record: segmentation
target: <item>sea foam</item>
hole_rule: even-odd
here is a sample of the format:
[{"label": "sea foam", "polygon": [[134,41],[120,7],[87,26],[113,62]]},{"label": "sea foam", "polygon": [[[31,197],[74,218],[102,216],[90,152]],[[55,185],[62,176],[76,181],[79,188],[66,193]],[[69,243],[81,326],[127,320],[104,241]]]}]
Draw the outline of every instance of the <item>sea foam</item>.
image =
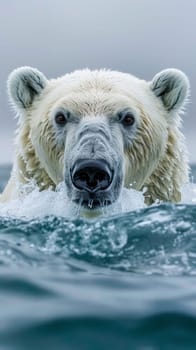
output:
[{"label": "sea foam", "polygon": [[[46,216],[55,216],[69,218],[75,218],[81,215],[81,207],[72,205],[66,195],[64,184],[60,184],[55,192],[50,189],[40,192],[38,188],[33,186],[32,192],[28,193],[28,188],[23,187],[23,194],[20,198],[13,200],[8,203],[0,203],[0,217],[12,217],[28,219],[36,218],[42,218]],[[107,216],[134,211],[140,209],[145,208],[143,193],[132,189],[126,189],[124,188],[117,202],[109,207],[104,207],[99,214]],[[196,204],[196,184],[192,183],[188,183],[182,189],[182,204]]]}]

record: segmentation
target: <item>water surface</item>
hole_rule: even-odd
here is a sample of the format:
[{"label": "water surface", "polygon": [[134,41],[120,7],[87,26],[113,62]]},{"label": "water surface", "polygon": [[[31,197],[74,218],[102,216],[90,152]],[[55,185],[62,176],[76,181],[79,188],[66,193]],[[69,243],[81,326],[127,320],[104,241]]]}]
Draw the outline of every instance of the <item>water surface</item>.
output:
[{"label": "water surface", "polygon": [[[40,193],[36,190],[24,200],[0,207],[0,350],[33,350],[37,349],[58,350],[100,350],[108,349],[137,350],[196,349],[196,185],[190,184],[184,188],[182,202],[178,205],[165,204],[157,205],[148,208],[143,205],[141,195],[133,191],[123,193],[119,207],[111,213],[104,212],[102,217],[91,220],[68,216],[69,212],[65,207],[64,195],[61,189],[55,194],[50,191]],[[0,167],[0,188],[4,187],[10,167]],[[192,171],[196,176],[196,167]],[[130,203],[131,211],[127,211]]]}]

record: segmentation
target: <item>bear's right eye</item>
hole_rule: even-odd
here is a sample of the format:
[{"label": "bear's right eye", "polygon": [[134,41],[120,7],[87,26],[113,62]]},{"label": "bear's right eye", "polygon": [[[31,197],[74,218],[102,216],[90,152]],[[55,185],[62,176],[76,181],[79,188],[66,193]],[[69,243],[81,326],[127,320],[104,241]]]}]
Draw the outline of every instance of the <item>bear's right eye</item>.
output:
[{"label": "bear's right eye", "polygon": [[55,120],[56,124],[61,125],[59,126],[64,126],[67,122],[67,118],[65,116],[62,112],[58,112],[55,117]]}]

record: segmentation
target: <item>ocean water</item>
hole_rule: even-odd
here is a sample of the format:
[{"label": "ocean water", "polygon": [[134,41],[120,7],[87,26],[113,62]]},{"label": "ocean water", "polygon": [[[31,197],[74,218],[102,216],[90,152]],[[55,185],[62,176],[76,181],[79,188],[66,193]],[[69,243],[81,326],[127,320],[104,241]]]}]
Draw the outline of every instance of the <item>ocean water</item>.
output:
[{"label": "ocean water", "polygon": [[[196,184],[196,167],[192,167],[193,182],[183,189],[182,203],[178,205],[164,204],[144,207],[141,193],[131,190],[124,191],[117,205],[109,210],[103,210],[102,217],[91,219],[81,219],[78,214],[67,207],[63,187],[60,186],[56,194],[50,190],[40,193],[36,188],[22,200],[14,201],[8,205],[0,205],[0,350],[109,350],[181,350],[196,349]],[[0,167],[0,190],[3,189],[9,175],[10,167]]]}]

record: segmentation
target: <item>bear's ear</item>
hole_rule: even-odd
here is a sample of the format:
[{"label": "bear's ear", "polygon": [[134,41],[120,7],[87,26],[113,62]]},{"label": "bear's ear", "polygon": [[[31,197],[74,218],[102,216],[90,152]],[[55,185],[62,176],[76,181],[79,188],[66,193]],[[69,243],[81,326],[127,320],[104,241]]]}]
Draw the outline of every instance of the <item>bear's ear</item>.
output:
[{"label": "bear's ear", "polygon": [[8,94],[12,103],[20,110],[28,109],[32,104],[35,96],[39,95],[46,85],[47,84],[47,80],[45,76],[35,68],[27,67],[23,67],[15,69],[9,76],[7,84],[8,90]]},{"label": "bear's ear", "polygon": [[175,69],[166,69],[155,75],[154,79],[150,82],[150,86],[154,93],[157,97],[161,98],[164,106],[168,111],[175,110],[180,110],[183,106],[188,96],[189,92],[189,81],[186,75],[182,71]]}]

